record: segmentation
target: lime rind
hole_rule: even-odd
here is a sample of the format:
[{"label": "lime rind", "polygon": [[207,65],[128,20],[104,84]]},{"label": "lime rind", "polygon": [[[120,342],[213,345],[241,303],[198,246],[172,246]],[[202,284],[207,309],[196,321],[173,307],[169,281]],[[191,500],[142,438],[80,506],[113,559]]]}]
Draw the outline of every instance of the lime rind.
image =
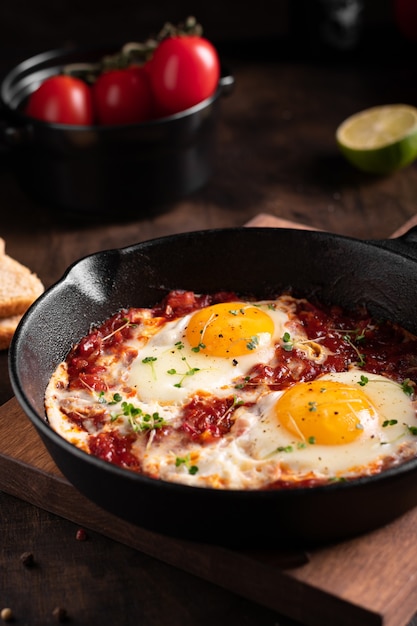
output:
[{"label": "lime rind", "polygon": [[[336,140],[341,152],[348,161],[357,168],[365,172],[384,175],[392,173],[409,165],[417,158],[417,109],[408,105],[387,105],[382,107],[374,107],[356,114],[344,121],[338,128],[336,132]],[[352,147],[355,143],[355,133],[358,129],[357,147]],[[368,148],[366,145],[373,146]]]}]

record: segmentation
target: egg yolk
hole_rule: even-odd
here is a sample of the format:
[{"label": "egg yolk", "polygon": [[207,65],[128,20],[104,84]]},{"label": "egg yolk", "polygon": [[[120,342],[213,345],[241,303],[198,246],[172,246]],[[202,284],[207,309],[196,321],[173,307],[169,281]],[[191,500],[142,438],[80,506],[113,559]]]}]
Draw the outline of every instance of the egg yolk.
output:
[{"label": "egg yolk", "polygon": [[267,341],[269,342],[274,331],[274,324],[272,318],[258,307],[247,303],[239,302],[229,302],[216,304],[197,311],[192,316],[186,330],[186,338],[192,349],[212,356],[225,357],[236,357],[251,353]]},{"label": "egg yolk", "polygon": [[280,398],[275,405],[275,411],[279,421],[285,428],[302,441],[325,445],[340,445],[353,442],[358,439],[363,431],[363,424],[365,420],[377,417],[377,412],[363,391],[358,387],[351,386],[332,381],[317,380],[310,382],[297,384],[288,389]]}]

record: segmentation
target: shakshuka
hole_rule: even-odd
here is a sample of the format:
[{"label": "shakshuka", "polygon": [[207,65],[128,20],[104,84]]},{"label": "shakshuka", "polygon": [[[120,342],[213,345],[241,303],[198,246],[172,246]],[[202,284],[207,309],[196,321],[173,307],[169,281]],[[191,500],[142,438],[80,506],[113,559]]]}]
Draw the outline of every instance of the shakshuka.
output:
[{"label": "shakshuka", "polygon": [[127,308],[94,327],[72,349],[52,375],[45,396],[46,416],[53,430],[86,452],[118,466],[157,479],[201,487],[221,489],[279,489],[302,486],[313,486],[375,474],[417,455],[416,383],[417,379],[417,338],[393,322],[373,319],[365,310],[350,312],[283,293],[271,300],[256,301],[230,293],[202,294],[186,291],[171,291],[163,301],[151,308]]}]

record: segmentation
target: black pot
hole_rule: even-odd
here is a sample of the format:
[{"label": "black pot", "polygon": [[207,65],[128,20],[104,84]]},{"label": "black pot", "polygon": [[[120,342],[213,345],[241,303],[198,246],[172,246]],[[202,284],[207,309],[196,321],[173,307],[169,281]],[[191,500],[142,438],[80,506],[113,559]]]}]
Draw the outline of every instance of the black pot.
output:
[{"label": "black pot", "polygon": [[74,264],[57,284],[46,291],[25,315],[14,337],[10,350],[10,377],[16,397],[38,432],[60,470],[85,495],[100,506],[133,523],[166,534],[200,540],[227,543],[281,542],[308,545],[332,542],[368,531],[391,521],[417,504],[417,458],[377,475],[326,486],[278,491],[228,491],[191,487],[154,480],[114,466],[79,450],[56,434],[45,421],[44,392],[52,372],[74,343],[87,333],[92,323],[102,321],[121,307],[154,305],[172,288],[206,292],[229,290],[264,298],[291,287],[295,295],[313,296],[351,309],[364,302],[372,315],[397,321],[413,333],[417,333],[417,229],[396,240],[364,241],[320,232],[259,228],[239,228],[193,232],[152,240],[123,249],[101,252],[87,257]]},{"label": "black pot", "polygon": [[43,80],[60,72],[66,64],[95,61],[117,49],[95,49],[57,50],[49,51],[25,60],[10,71],[4,78],[0,86],[0,100],[3,111],[3,147],[10,151],[10,160],[21,187],[36,200],[53,208],[76,214],[138,216],[153,208],[178,199],[202,187],[211,178],[215,147],[217,121],[220,95],[229,93],[233,86],[234,78],[224,71],[215,94],[210,98],[183,112],[161,119],[139,124],[106,127],[100,126],[86,127],[47,123],[30,118],[21,111],[25,101]]}]

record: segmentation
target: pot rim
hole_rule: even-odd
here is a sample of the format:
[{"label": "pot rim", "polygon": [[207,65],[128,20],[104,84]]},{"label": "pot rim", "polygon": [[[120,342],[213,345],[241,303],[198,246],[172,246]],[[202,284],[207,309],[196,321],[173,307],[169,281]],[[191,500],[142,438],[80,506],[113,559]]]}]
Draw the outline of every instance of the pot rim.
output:
[{"label": "pot rim", "polygon": [[[69,56],[79,61],[83,59],[83,55],[96,54],[117,50],[120,46],[102,45],[100,46],[81,46],[65,48],[58,48],[39,53],[27,58],[16,65],[8,71],[1,81],[0,86],[0,102],[4,110],[22,123],[31,124],[35,127],[82,133],[97,132],[111,133],[116,129],[133,127],[150,128],[163,124],[167,124],[190,117],[207,108],[222,95],[229,95],[234,87],[234,77],[228,69],[221,65],[221,74],[216,90],[211,96],[187,109],[155,119],[133,124],[101,125],[95,124],[87,126],[56,123],[47,122],[30,117],[18,109],[25,97],[20,97],[16,89],[19,85],[24,86],[28,89],[27,85],[22,85],[22,79],[33,77],[42,71],[47,73],[42,77],[42,81],[48,76],[56,75],[65,64],[62,60]],[[13,104],[14,99],[18,100]],[[31,81],[35,83],[40,81]]]}]

